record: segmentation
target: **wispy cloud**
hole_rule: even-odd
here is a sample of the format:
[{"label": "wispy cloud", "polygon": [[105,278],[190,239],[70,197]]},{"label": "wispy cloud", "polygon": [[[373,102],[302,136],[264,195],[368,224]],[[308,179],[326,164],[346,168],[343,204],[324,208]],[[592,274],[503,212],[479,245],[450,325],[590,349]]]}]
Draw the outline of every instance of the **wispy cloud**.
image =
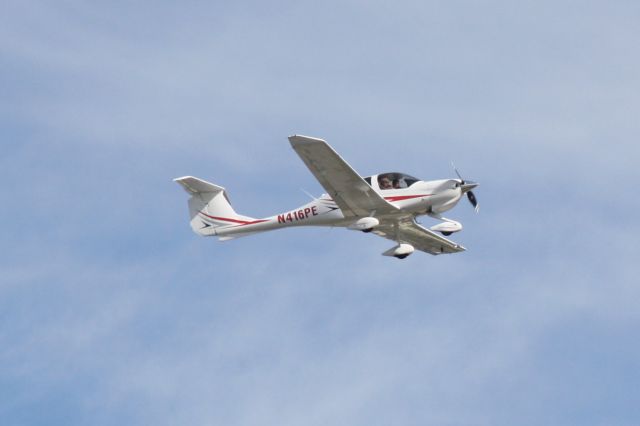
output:
[{"label": "wispy cloud", "polygon": [[[628,397],[637,381],[631,369],[640,349],[632,335],[638,324],[636,270],[638,227],[632,217],[634,199],[628,188],[636,177],[637,102],[636,8],[629,4],[582,3],[579,13],[570,3],[489,4],[383,3],[264,4],[96,5],[70,2],[10,2],[0,18],[0,51],[3,57],[2,139],[8,142],[0,163],[4,173],[0,211],[3,227],[0,292],[0,414],[13,424],[475,424],[551,423],[574,424],[637,424],[636,401]],[[222,244],[193,236],[186,222],[186,196],[169,179],[189,173],[226,185],[238,210],[251,215],[270,214],[305,200],[299,189],[322,190],[288,146],[285,137],[294,131],[326,137],[363,175],[393,168],[432,179],[451,175],[449,161],[454,159],[465,175],[479,182],[480,216],[463,203],[451,213],[466,225],[457,238],[470,249],[464,254],[438,258],[417,254],[400,263],[380,256],[389,241],[340,230],[290,230]]]}]

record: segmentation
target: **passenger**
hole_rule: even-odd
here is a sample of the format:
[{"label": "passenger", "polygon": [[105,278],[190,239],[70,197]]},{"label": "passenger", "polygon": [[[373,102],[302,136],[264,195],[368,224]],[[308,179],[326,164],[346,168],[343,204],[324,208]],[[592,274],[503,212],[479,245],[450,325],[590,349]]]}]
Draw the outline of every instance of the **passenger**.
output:
[{"label": "passenger", "polygon": [[401,188],[399,178],[398,180],[397,178],[393,180],[393,188],[395,189],[399,189]]},{"label": "passenger", "polygon": [[387,177],[385,176],[380,179],[380,188],[383,189],[392,189],[392,185],[391,180]]}]

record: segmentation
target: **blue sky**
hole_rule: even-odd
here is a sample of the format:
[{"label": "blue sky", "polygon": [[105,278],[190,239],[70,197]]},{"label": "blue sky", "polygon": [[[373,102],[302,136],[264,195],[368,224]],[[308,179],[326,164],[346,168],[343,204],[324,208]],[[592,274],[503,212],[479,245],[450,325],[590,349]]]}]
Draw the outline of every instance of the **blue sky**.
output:
[{"label": "blue sky", "polygon": [[[640,7],[636,2],[508,1],[292,2],[102,2],[9,0],[0,7],[2,182],[0,284],[0,419],[10,425],[213,424],[260,425],[514,425],[636,425],[640,420],[638,234],[633,183],[638,180],[640,87]],[[185,193],[170,180],[188,173],[225,186],[237,211],[258,218],[295,207],[322,190],[285,140],[294,132],[325,138],[363,175],[395,169],[427,179],[452,177],[452,159],[467,178],[479,181],[480,215],[463,202],[450,215],[466,226],[454,239],[469,248],[464,254],[435,257],[417,253],[402,262],[379,255],[391,245],[387,240],[342,230],[294,229],[223,243],[195,236],[189,228]]]}]

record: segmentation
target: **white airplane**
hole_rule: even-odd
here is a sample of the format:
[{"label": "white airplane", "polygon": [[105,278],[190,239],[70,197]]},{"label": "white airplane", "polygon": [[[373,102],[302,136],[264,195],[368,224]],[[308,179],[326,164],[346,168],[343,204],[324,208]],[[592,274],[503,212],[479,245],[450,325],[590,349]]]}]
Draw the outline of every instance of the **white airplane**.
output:
[{"label": "white airplane", "polygon": [[[188,202],[191,226],[194,232],[203,236],[218,236],[222,241],[266,231],[296,226],[320,226],[339,227],[373,233],[396,242],[395,246],[384,252],[383,255],[404,259],[417,249],[434,255],[464,251],[464,247],[438,234],[449,235],[463,229],[459,222],[443,217],[442,213],[453,208],[465,193],[477,212],[478,204],[472,190],[479,184],[463,179],[455,169],[459,179],[424,181],[402,173],[384,173],[363,178],[323,140],[305,136],[295,135],[288,138],[293,148],[328,193],[298,208],[266,218],[258,219],[237,214],[232,207],[224,188],[191,176],[180,177],[175,179],[191,196]],[[415,217],[425,214],[441,221],[428,229],[418,224]]]}]

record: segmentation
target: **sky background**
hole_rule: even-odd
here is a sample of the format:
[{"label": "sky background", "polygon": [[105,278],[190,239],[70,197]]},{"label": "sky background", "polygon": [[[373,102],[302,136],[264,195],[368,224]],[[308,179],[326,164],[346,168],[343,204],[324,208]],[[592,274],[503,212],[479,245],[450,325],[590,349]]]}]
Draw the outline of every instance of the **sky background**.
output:
[{"label": "sky background", "polygon": [[[640,307],[637,181],[640,156],[640,3],[633,1],[360,1],[318,2],[112,1],[108,2],[5,0],[0,7],[0,129],[2,182],[0,257],[0,422],[4,425],[151,425],[638,425],[640,421]],[[435,257],[418,252],[403,261],[379,256],[393,244],[378,237],[337,229],[291,229],[222,243],[193,235],[188,224],[187,196],[171,178],[191,174],[226,187],[237,212],[258,218],[294,208],[323,191],[285,139],[294,132],[324,138],[362,175],[396,170],[427,179],[455,177],[449,164],[453,160],[465,177],[479,182],[480,215],[464,201],[448,215],[466,226],[454,239],[469,248],[466,253]]]}]

